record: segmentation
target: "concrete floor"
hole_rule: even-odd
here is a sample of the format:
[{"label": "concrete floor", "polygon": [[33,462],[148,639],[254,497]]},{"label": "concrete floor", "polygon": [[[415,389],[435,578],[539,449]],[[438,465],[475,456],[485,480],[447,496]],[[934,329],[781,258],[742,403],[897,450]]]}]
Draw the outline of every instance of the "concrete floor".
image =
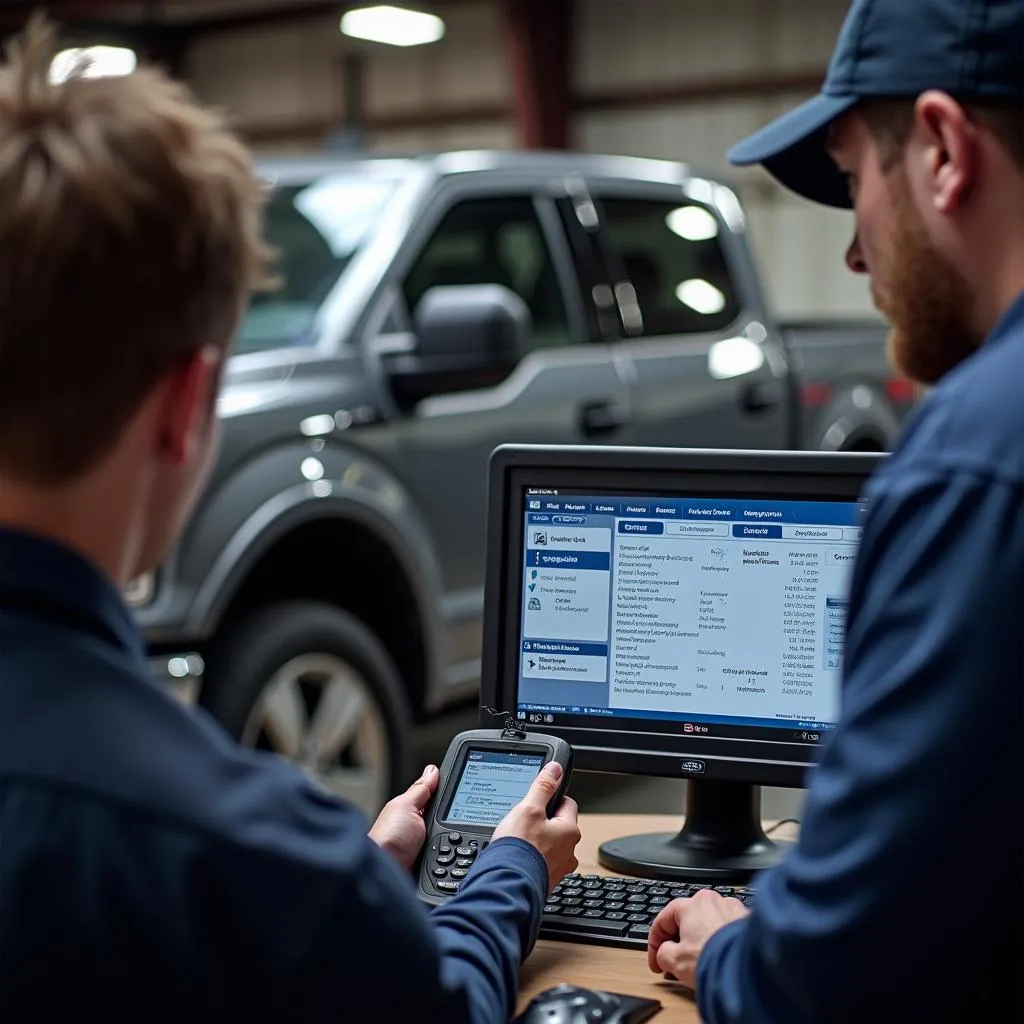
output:
[{"label": "concrete floor", "polygon": [[[575,772],[569,791],[585,813],[682,813],[685,800],[685,782],[660,778],[640,778],[599,773]],[[477,727],[475,707],[446,714],[418,728],[417,733],[417,759],[419,765],[439,764],[452,738],[460,731]],[[783,818],[799,818],[804,791],[766,788],[762,790],[762,817],[766,820],[779,820]]]}]

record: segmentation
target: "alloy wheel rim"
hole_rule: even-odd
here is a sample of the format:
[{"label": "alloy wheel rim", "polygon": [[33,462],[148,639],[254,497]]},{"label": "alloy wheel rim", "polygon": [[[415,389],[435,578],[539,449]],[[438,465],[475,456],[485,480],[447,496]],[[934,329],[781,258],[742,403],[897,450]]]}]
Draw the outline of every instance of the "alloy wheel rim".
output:
[{"label": "alloy wheel rim", "polygon": [[243,729],[242,742],[245,746],[269,750],[295,763],[320,787],[355,804],[372,819],[387,800],[389,766],[387,725],[365,677],[345,659],[330,653],[307,653],[288,660],[267,682]]}]

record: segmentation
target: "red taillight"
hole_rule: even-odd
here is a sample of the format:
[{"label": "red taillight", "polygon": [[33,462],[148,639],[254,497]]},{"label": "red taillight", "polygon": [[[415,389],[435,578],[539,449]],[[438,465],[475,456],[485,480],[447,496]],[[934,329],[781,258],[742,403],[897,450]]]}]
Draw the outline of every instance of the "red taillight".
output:
[{"label": "red taillight", "polygon": [[894,377],[886,380],[885,389],[890,400],[897,404],[912,404],[917,400],[918,394],[917,384],[907,379],[900,377]]},{"label": "red taillight", "polygon": [[805,408],[820,408],[824,406],[831,400],[833,392],[830,385],[823,383],[804,383],[801,388],[801,402]]}]

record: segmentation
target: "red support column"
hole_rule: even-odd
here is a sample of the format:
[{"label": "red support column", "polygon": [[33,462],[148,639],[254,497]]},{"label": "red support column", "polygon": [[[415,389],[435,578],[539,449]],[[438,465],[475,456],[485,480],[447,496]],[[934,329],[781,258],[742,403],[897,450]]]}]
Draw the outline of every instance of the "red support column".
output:
[{"label": "red support column", "polygon": [[514,88],[514,108],[519,146],[531,149],[567,149],[570,144],[572,27],[573,0],[503,0],[507,39]]}]

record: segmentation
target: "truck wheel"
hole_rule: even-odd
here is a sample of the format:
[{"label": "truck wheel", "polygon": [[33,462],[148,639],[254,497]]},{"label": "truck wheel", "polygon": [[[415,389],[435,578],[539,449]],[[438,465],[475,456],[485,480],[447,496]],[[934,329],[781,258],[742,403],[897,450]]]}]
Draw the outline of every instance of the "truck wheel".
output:
[{"label": "truck wheel", "polygon": [[262,607],[231,626],[214,641],[207,655],[202,704],[245,746],[274,752],[291,760],[324,787],[358,806],[372,819],[410,777],[412,726],[408,702],[397,669],[378,639],[363,623],[342,610],[314,602],[290,602]]}]

